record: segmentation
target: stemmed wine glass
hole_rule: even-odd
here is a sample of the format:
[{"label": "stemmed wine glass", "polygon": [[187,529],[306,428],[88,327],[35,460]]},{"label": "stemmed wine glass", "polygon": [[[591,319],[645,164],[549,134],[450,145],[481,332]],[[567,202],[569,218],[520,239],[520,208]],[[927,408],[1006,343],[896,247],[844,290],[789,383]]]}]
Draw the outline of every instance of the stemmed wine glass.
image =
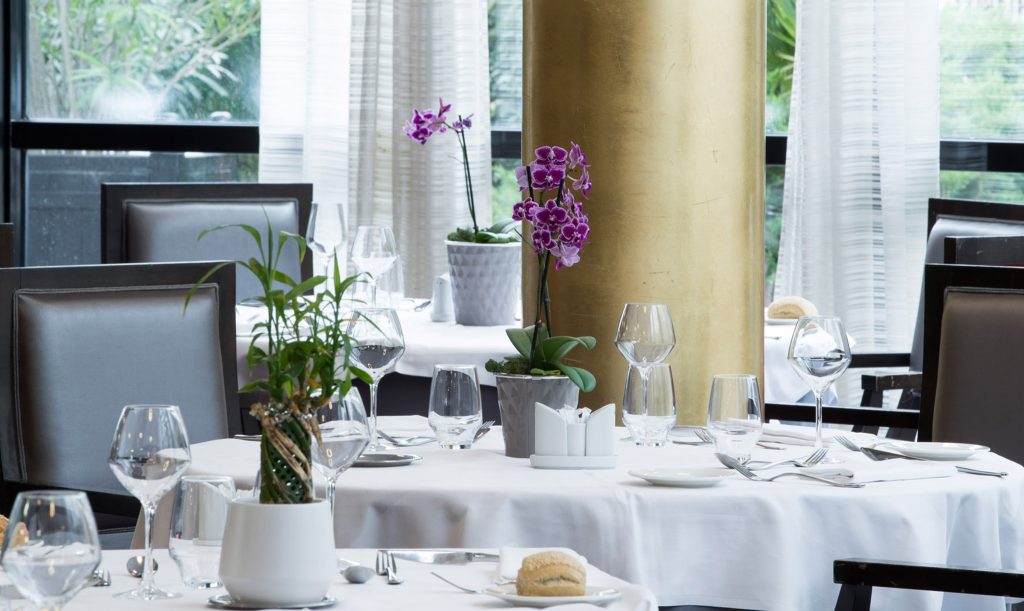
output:
[{"label": "stemmed wine glass", "polygon": [[185,426],[178,407],[171,405],[130,405],[123,408],[114,436],[108,463],[115,476],[124,487],[141,502],[145,519],[145,558],[142,581],[137,589],[115,595],[116,598],[151,600],[174,598],[182,595],[161,590],[154,583],[152,567],[152,527],[157,504],[163,495],[174,488],[190,463],[191,457]]},{"label": "stemmed wine glass", "polygon": [[352,259],[359,270],[370,275],[371,293],[371,306],[377,307],[377,291],[379,279],[393,267],[398,258],[398,252],[395,238],[390,227],[378,226],[360,226],[357,230],[352,249]]},{"label": "stemmed wine glass", "polygon": [[346,332],[351,338],[353,343],[351,357],[357,366],[371,376],[369,432],[370,443],[366,451],[375,452],[388,448],[379,443],[377,432],[377,395],[379,382],[383,376],[389,372],[405,352],[405,340],[396,310],[389,308],[365,308],[354,311],[351,321]]},{"label": "stemmed wine glass", "polygon": [[33,491],[19,493],[14,503],[2,553],[2,564],[10,579],[21,593],[38,608],[58,610],[75,596],[89,581],[100,562],[101,550],[95,519],[85,492],[75,491]]},{"label": "stemmed wine glass", "polygon": [[[332,258],[336,255],[345,238],[345,226],[344,211],[340,205],[334,204],[313,203],[307,230],[306,239],[308,245],[319,257],[322,264],[318,273],[322,271],[322,275],[329,277],[332,269]],[[344,256],[342,255],[339,265],[344,272]]]},{"label": "stemmed wine glass", "polygon": [[619,320],[615,341],[617,348],[630,364],[638,370],[641,380],[641,403],[646,406],[648,399],[649,378],[652,365],[664,361],[674,348],[676,343],[672,321],[666,304],[638,303],[626,303]]},{"label": "stemmed wine glass", "polygon": [[[800,317],[795,327],[788,350],[788,360],[802,379],[807,382],[815,396],[815,449],[821,449],[823,445],[821,432],[822,424],[822,399],[824,392],[844,373],[851,361],[851,351],[845,329],[839,317]],[[834,464],[840,461],[828,456],[822,463]]]},{"label": "stemmed wine glass", "polygon": [[338,477],[353,464],[369,443],[369,429],[363,404],[357,390],[353,388],[342,400],[330,404],[317,411],[315,415],[320,431],[320,440],[312,439],[312,459],[315,467],[326,479],[326,494],[332,517],[334,512],[336,485]]}]

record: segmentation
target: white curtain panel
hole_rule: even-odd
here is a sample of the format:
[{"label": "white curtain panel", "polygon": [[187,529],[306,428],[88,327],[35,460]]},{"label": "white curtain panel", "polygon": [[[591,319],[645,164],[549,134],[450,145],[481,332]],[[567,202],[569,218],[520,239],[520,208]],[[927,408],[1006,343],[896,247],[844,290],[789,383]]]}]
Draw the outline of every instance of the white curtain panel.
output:
[{"label": "white curtain panel", "polygon": [[911,340],[919,296],[926,232],[927,198],[938,195],[939,157],[939,44],[938,0],[797,0],[797,40],[785,174],[782,231],[774,296],[800,295],[814,302],[823,315],[840,315],[860,350],[906,350]]},{"label": "white curtain panel", "polygon": [[491,193],[487,0],[264,0],[262,4],[260,180],[266,182],[313,181],[315,201],[341,205],[347,218],[349,239],[359,224],[389,225],[393,228],[402,259],[403,292],[411,296],[429,296],[434,278],[447,271],[444,237],[457,226],[470,224],[459,148],[453,133],[438,134],[423,146],[406,137],[401,128],[414,109],[437,108],[439,96],[464,115],[473,113],[473,126],[467,136],[479,225],[491,223]]}]

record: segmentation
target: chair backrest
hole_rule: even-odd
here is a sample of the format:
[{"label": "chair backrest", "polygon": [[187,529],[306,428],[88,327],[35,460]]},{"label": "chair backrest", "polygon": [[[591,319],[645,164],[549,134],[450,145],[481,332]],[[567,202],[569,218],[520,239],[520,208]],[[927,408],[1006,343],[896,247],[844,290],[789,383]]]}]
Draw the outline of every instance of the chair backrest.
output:
[{"label": "chair backrest", "polygon": [[[928,235],[925,254],[925,264],[941,264],[944,260],[945,238],[951,236],[993,236],[1024,235],[1024,205],[1015,203],[990,202],[933,198],[929,200],[928,221]],[[916,371],[922,371],[924,358],[924,285],[922,289],[910,358],[910,369]]]},{"label": "chair backrest", "polygon": [[981,267],[958,265],[927,265],[925,273],[925,354],[919,439],[979,443],[1017,462],[1024,461],[1024,448],[1019,441],[1019,432],[1024,425],[1024,407],[1019,399],[1024,395],[1024,376],[1019,375],[1024,368],[1024,267]]},{"label": "chair backrest", "polygon": [[0,223],[0,268],[13,267],[15,258],[14,239],[14,228],[13,224],[7,223]]},{"label": "chair backrest", "polygon": [[951,236],[945,238],[944,264],[1012,266],[1024,266],[1024,235],[1010,235],[1008,236],[991,236],[979,237]]},{"label": "chair backrest", "polygon": [[[107,263],[131,263],[224,260],[244,260],[259,256],[258,248],[247,233],[236,228],[211,233],[198,242],[200,232],[219,226],[242,223],[255,226],[262,234],[269,220],[275,232],[284,231],[305,235],[311,211],[312,184],[217,183],[110,183],[102,185],[102,262]],[[313,257],[307,256],[300,264],[297,246],[290,244],[278,268],[294,279],[311,277]],[[261,286],[246,270],[238,269],[236,277],[236,296],[239,301],[262,294]]]},{"label": "chair backrest", "polygon": [[0,460],[5,481],[34,486],[52,486],[106,493],[124,493],[106,464],[115,425],[124,404],[171,403],[181,407],[191,443],[223,437],[242,429],[236,389],[234,321],[234,272],[227,267],[215,274],[195,294],[186,311],[183,304],[189,290],[214,264],[199,263],[20,268],[0,269],[0,319],[8,328],[0,337]]}]

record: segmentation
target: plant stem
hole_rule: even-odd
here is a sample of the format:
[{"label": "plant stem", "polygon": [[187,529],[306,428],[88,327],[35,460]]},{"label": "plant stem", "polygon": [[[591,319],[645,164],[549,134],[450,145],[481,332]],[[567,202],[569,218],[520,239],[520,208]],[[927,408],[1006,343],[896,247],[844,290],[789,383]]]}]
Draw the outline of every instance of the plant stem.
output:
[{"label": "plant stem", "polygon": [[[529,357],[529,369],[532,370],[535,366],[535,353],[537,342],[537,338],[542,322],[542,315],[545,311],[544,302],[546,296],[547,276],[550,260],[550,253],[547,252],[542,255],[538,255],[539,268],[538,295],[534,328],[531,338],[531,345]],[[548,308],[547,318],[550,326],[550,313]]]},{"label": "plant stem", "polygon": [[[472,184],[472,180],[464,129],[460,130],[455,130],[462,154],[463,158],[464,174],[468,204],[473,226],[474,236],[474,241],[479,230],[475,210],[475,202]],[[460,116],[460,122],[463,117]]]}]

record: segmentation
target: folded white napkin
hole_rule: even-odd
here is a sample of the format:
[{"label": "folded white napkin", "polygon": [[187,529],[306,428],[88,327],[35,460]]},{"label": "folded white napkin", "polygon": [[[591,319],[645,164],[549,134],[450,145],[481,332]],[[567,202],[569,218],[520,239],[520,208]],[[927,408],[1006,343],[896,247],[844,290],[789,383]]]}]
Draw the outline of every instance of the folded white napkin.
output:
[{"label": "folded white napkin", "polygon": [[544,548],[533,548],[501,547],[499,551],[498,581],[507,580],[514,580],[517,576],[524,558],[533,554],[546,551],[559,551],[574,557],[585,566],[588,564],[585,558],[571,549],[562,547]]},{"label": "folded white napkin", "polygon": [[[801,426],[772,423],[764,423],[762,432],[761,441],[766,441],[794,445],[813,446],[815,439],[815,428],[811,426]],[[823,444],[827,447],[841,447],[834,440],[835,435],[841,435],[850,439],[855,443],[861,446],[869,444],[876,440],[876,436],[864,433],[856,433],[840,429],[823,428],[822,433]]]}]

